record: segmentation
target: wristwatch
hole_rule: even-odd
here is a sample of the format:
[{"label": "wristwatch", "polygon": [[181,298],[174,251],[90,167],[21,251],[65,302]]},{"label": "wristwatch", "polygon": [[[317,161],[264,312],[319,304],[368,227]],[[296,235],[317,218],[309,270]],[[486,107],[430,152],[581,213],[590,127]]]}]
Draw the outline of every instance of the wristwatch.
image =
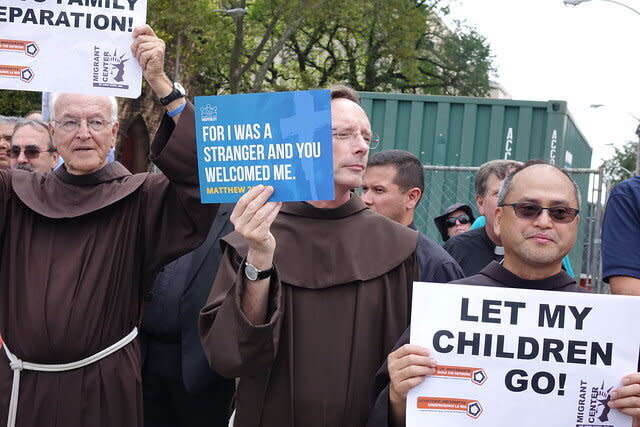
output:
[{"label": "wristwatch", "polygon": [[256,281],[260,280],[265,279],[271,276],[274,270],[273,266],[267,270],[260,270],[250,263],[246,262],[245,265],[245,274],[248,280],[252,281]]},{"label": "wristwatch", "polygon": [[177,82],[173,82],[173,91],[165,97],[159,98],[159,101],[161,105],[165,106],[169,104],[173,101],[180,98],[184,98],[186,96],[186,92],[183,86]]}]

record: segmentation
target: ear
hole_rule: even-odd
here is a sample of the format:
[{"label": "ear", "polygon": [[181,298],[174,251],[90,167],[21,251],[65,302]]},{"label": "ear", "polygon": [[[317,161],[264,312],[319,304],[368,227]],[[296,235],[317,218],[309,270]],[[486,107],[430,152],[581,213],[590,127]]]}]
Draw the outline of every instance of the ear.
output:
[{"label": "ear", "polygon": [[493,226],[495,235],[499,238],[500,238],[501,228],[501,224],[503,217],[503,208],[501,207],[497,207],[495,211],[494,222]]},{"label": "ear", "polygon": [[476,202],[480,216],[485,215],[484,204],[484,197],[478,194],[476,194],[475,199],[476,197]]},{"label": "ear", "polygon": [[47,124],[51,137],[51,141],[55,148],[57,148],[56,139],[54,136],[56,131],[52,121],[51,121]]},{"label": "ear", "polygon": [[407,191],[406,193],[405,208],[409,210],[414,210],[416,207],[420,199],[422,193],[420,189],[418,187],[414,187]]},{"label": "ear", "polygon": [[116,144],[118,134],[119,126],[119,122],[115,122],[112,128],[112,141],[111,148],[114,148]]}]

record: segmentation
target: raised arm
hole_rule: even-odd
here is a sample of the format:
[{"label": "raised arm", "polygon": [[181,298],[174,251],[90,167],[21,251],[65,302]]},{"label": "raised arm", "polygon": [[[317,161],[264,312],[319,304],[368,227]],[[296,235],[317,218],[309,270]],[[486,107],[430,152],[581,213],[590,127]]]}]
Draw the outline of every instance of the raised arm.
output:
[{"label": "raised arm", "polygon": [[[151,26],[145,25],[135,28],[133,32],[134,41],[131,47],[132,52],[140,64],[145,79],[154,92],[157,98],[163,98],[170,94],[174,88],[173,84],[166,74],[164,70],[165,45],[164,41],[157,37]],[[174,100],[166,106],[167,112],[177,112],[171,116],[174,122],[178,123],[181,113],[180,109],[186,102],[184,96]]]}]

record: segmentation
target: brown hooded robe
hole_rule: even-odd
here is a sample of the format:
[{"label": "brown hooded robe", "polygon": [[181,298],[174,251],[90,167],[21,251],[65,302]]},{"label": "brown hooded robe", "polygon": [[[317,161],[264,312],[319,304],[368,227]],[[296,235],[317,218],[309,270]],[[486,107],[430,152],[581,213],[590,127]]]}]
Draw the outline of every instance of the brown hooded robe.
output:
[{"label": "brown hooded robe", "polygon": [[[13,170],[0,170],[0,333],[13,354],[27,362],[48,364],[73,362],[94,354],[126,336],[140,322],[144,293],[150,289],[159,270],[163,265],[198,246],[206,236],[217,207],[200,205],[195,147],[193,108],[186,108],[177,126],[165,118],[152,148],[152,158],[165,174],[131,174],[119,163],[112,163],[91,175],[71,175],[63,168],[45,175]],[[142,408],[139,351],[135,341],[110,356],[87,367],[60,373],[22,372],[16,427],[142,427]],[[13,376],[5,352],[0,350],[0,425],[6,425]]]},{"label": "brown hooded robe", "polygon": [[275,272],[270,283],[270,299],[266,324],[253,326],[240,310],[240,299],[243,292],[244,259],[247,249],[244,240],[235,232],[223,239],[227,246],[223,260],[207,303],[201,312],[200,327],[203,346],[211,364],[222,375],[240,378],[237,393],[235,426],[301,426],[354,427],[365,425],[369,392],[375,372],[409,322],[410,286],[419,273],[415,255],[418,233],[368,210],[359,197],[353,195],[350,201],[335,209],[318,209],[304,202],[284,204],[271,230],[276,239]]}]

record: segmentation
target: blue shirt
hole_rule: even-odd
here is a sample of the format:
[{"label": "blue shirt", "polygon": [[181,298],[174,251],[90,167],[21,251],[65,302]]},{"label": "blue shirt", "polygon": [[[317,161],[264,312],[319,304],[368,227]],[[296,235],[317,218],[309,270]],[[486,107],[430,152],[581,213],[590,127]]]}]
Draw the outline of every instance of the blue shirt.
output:
[{"label": "blue shirt", "polygon": [[614,276],[628,276],[640,279],[640,176],[636,176],[617,185],[612,192],[607,203],[602,230],[602,263],[603,277],[605,281]]}]

